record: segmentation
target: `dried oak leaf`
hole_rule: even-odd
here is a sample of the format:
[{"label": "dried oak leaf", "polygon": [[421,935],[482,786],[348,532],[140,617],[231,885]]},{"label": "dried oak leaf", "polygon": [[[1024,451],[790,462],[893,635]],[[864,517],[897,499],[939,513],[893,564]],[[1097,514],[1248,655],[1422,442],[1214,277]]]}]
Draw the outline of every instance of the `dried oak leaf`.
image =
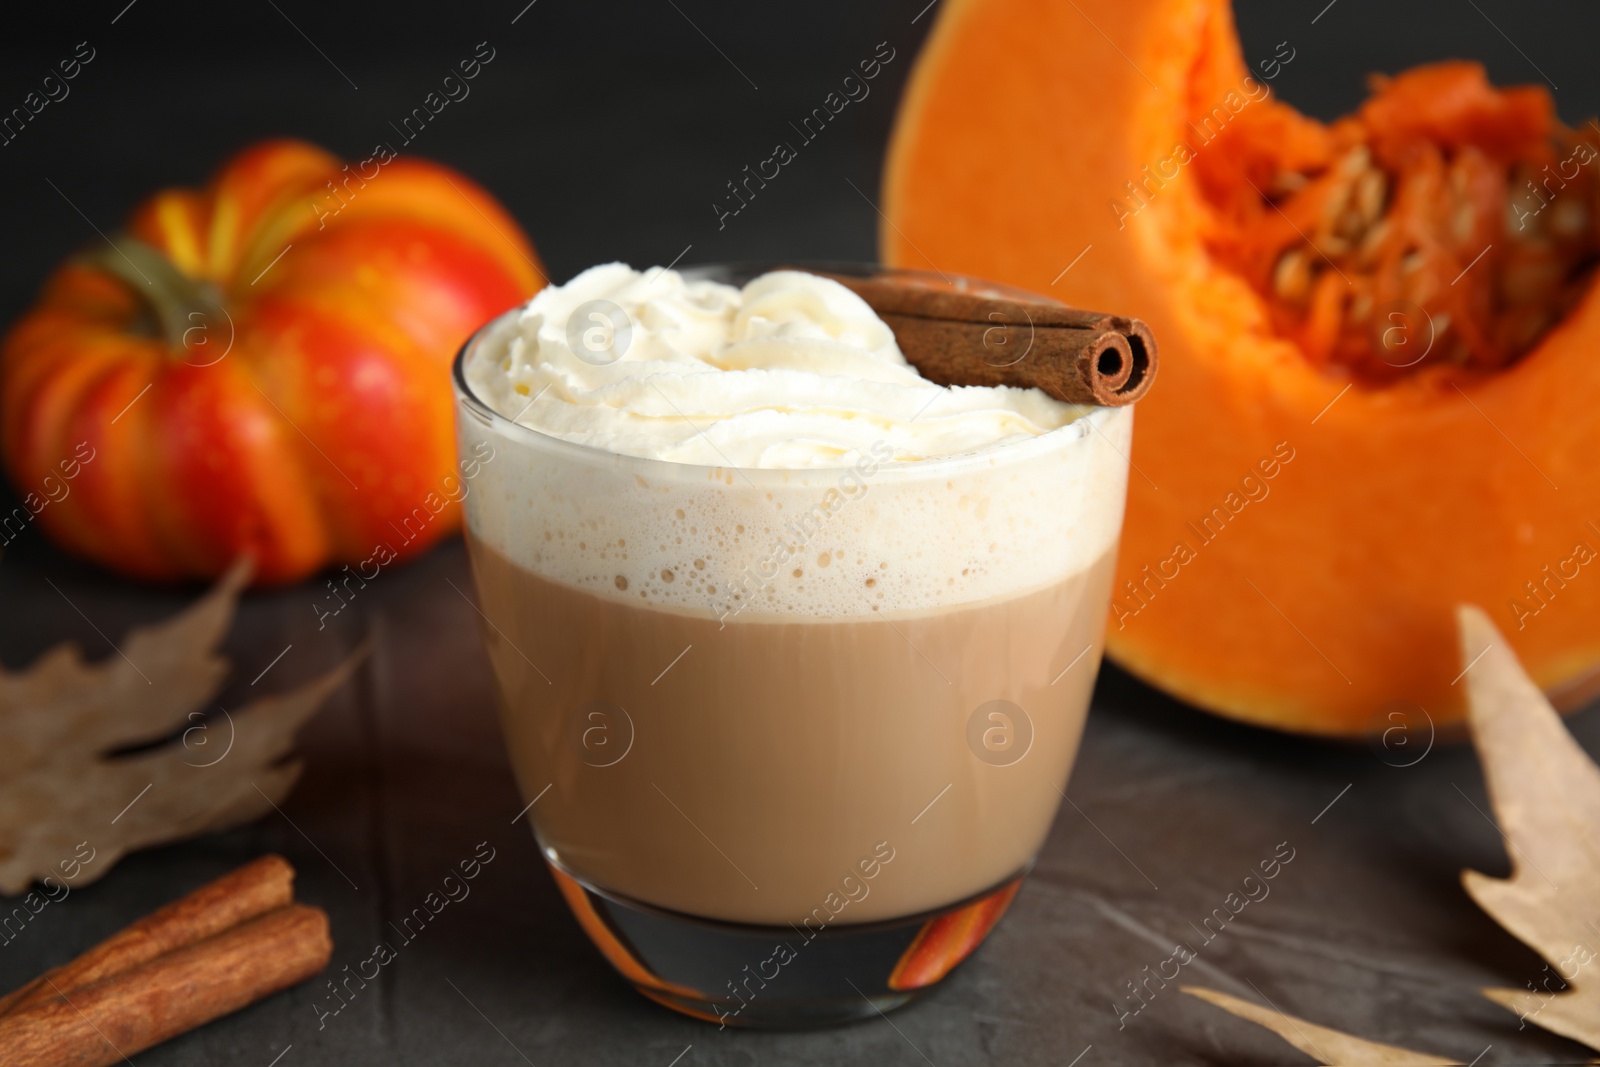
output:
[{"label": "dried oak leaf", "polygon": [[1423,1054],[1395,1046],[1369,1041],[1264,1007],[1210,988],[1185,986],[1182,991],[1268,1029],[1305,1054],[1316,1059],[1318,1063],[1343,1067],[1420,1067],[1424,1065],[1457,1064],[1462,1061]]},{"label": "dried oak leaf", "polygon": [[[61,864],[74,858],[81,842],[93,849],[93,861],[82,864],[69,881],[80,886],[101,878],[128,851],[236,826],[265,814],[286,797],[302,770],[299,761],[285,761],[297,730],[347,678],[363,653],[300,688],[255,700],[241,709],[204,716],[228,671],[230,663],[216,651],[231,622],[250,568],[241,562],[203,599],[168,621],[132,630],[114,656],[89,664],[75,644],[57,645],[23,672],[0,671],[0,893],[14,896],[45,876],[64,877]],[[108,754],[170,737],[182,727],[181,738],[121,757]]]},{"label": "dried oak leaf", "polygon": [[1470,728],[1487,780],[1489,796],[1508,847],[1513,875],[1504,880],[1465,870],[1462,877],[1467,892],[1499,924],[1539,954],[1570,987],[1563,992],[1485,989],[1483,995],[1539,1026],[1600,1051],[1600,837],[1600,769],[1580,747],[1538,687],[1530,679],[1485,612],[1473,605],[1458,608],[1458,624],[1468,687]]}]

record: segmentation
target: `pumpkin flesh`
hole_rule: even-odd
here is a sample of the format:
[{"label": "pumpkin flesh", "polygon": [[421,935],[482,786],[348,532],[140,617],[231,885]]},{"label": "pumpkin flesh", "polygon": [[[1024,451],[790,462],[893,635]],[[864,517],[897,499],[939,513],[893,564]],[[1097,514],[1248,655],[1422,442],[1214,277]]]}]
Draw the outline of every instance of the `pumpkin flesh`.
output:
[{"label": "pumpkin flesh", "polygon": [[[1323,348],[1305,342],[1306,317],[1273,293],[1272,276],[1295,236],[1264,232],[1277,212],[1268,186],[1286,173],[1310,174],[1354,145],[1273,102],[1240,54],[1229,5],[1213,0],[951,0],[943,9],[906,90],[886,166],[881,250],[888,263],[989,276],[1081,305],[1144,317],[1162,343],[1162,378],[1140,406],[1108,653],[1127,669],[1190,703],[1248,721],[1306,733],[1349,735],[1385,728],[1382,711],[1397,701],[1421,706],[1437,726],[1462,715],[1452,609],[1458,602],[1478,602],[1496,615],[1530,673],[1548,689],[1583,694],[1600,659],[1600,576],[1589,573],[1600,539],[1591,510],[1600,477],[1589,458],[1600,454],[1600,365],[1593,357],[1600,317],[1584,251],[1563,262],[1569,288],[1537,309],[1557,319],[1525,349],[1508,343],[1490,360],[1433,358],[1402,370],[1323,325]],[[1534,138],[1528,95],[1512,95],[1504,126],[1490,125],[1485,144],[1509,130],[1514,146],[1497,157],[1509,176],[1533,153],[1563,150],[1558,127]],[[1228,121],[1213,143],[1197,144],[1192,127],[1221,106]],[[1191,160],[1163,170],[1136,202],[1130,192],[1187,143]],[[1496,304],[1479,313],[1492,336]],[[1484,271],[1487,286],[1507,271]]]}]

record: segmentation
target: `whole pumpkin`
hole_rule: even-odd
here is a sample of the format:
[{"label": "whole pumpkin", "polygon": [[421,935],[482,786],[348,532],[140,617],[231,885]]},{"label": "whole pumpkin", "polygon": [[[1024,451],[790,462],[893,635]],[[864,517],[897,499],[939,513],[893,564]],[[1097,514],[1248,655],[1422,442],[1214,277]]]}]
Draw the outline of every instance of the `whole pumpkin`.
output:
[{"label": "whole pumpkin", "polygon": [[277,139],[248,148],[227,162],[204,190],[165,189],[136,210],[124,231],[63,264],[47,282],[38,303],[13,325],[0,352],[0,453],[23,504],[1,519],[8,540],[34,521],[65,547],[126,575],[155,579],[216,576],[241,555],[253,556],[257,583],[291,582],[331,563],[384,563],[416,554],[459,526],[459,500],[470,488],[456,464],[448,367],[457,348],[477,325],[530,295],[542,276],[533,252],[516,224],[485,190],[445,167],[388,152],[348,166],[311,144]]},{"label": "whole pumpkin", "polygon": [[1324,127],[1271,98],[1272,80],[1296,55],[1293,40],[1245,61],[1227,0],[950,0],[941,10],[901,106],[886,168],[881,246],[888,263],[989,276],[1080,304],[1144,317],[1162,342],[1162,378],[1140,406],[1108,649],[1118,664],[1199,707],[1260,724],[1315,734],[1357,734],[1459,719],[1464,697],[1452,609],[1471,601],[1491,612],[1533,677],[1569,707],[1590,695],[1600,654],[1600,300],[1594,289],[1597,127],[1559,128],[1544,88],[1492,90],[1475,64],[1441,64],[1377,82],[1374,97],[1352,118]]}]

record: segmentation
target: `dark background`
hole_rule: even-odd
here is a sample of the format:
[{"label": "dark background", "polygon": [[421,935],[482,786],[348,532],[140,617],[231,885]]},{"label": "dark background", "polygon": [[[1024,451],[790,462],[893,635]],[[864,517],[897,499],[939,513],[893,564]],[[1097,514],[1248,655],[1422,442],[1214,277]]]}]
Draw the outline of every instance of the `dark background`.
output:
[{"label": "dark background", "polygon": [[[500,748],[473,614],[444,582],[467,583],[459,544],[386,576],[356,613],[317,635],[307,587],[248,597],[228,649],[246,680],[287,642],[296,648],[272,677],[282,685],[310,677],[369,639],[373,658],[303,735],[309,770],[280,820],[126,859],[109,878],[50,909],[0,953],[0,988],[9,988],[192,886],[270,848],[301,868],[301,895],[333,913],[337,967],[365,955],[387,916],[410,908],[477,840],[491,839],[502,854],[475,894],[387,972],[382,987],[318,1031],[307,986],[135,1059],[140,1064],[464,1063],[670,1063],[940,1063],[1255,1063],[1302,1062],[1273,1038],[1169,991],[1123,1031],[1110,1006],[1134,978],[1284,839],[1303,857],[1204,960],[1192,979],[1386,1041],[1488,1063],[1578,1061],[1578,1047],[1528,1029],[1474,991],[1537,979],[1541,963],[1470,905],[1455,881],[1463,865],[1502,874],[1506,866],[1471,750],[1442,747],[1414,768],[1389,767],[1365,748],[1298,741],[1225,724],[1176,705],[1108,666],[1070,794],[1038,870],[985,950],[928,1000],[882,1021],[811,1035],[724,1034],[649,1006],[614,978],[565,913],[523,827],[508,824],[520,805]],[[644,264],[761,257],[872,258],[880,162],[896,99],[937,8],[921,0],[744,4],[709,0],[314,5],[301,0],[246,0],[234,5],[116,0],[7,10],[0,28],[0,111],[10,110],[85,39],[97,57],[0,155],[0,322],[19,314],[50,267],[162,185],[197,185],[230,152],[266,135],[298,135],[359,159],[483,40],[497,51],[493,63],[409,147],[475,176],[521,220],[557,280],[607,258]],[[1312,114],[1330,118],[1360,101],[1364,74],[1457,55],[1484,60],[1496,82],[1547,82],[1569,123],[1600,111],[1592,5],[1499,0],[1250,2],[1237,7],[1247,58],[1266,58],[1286,39],[1297,52],[1273,89]],[[66,637],[101,656],[128,626],[176,611],[196,590],[137,588],[53,552],[35,527],[8,549],[0,571],[0,660],[14,670]],[[721,231],[711,206],[732,179],[884,40],[898,52],[871,90]],[[1600,723],[1592,711],[1572,724],[1591,751],[1600,750]],[[1070,48],[1100,46],[1089,26]]]},{"label": "dark background", "polygon": [[[95,232],[47,182],[54,182],[95,225],[109,232],[133,205],[158,186],[200,184],[222,158],[259,137],[302,136],[352,160],[364,157],[480,41],[497,52],[465,101],[448,106],[409,148],[479,178],[522,221],[558,281],[593,263],[617,257],[641,265],[669,261],[692,243],[686,262],[782,255],[870,258],[877,216],[845,179],[876,200],[880,159],[898,94],[938,4],[912,24],[929,0],[736,3],[729,0],[642,0],[626,3],[526,0],[331,5],[300,0],[248,0],[226,5],[189,0],[112,0],[108,3],[37,5],[7,12],[0,36],[0,110],[9,110],[84,39],[98,52],[63,102],[49,105],[15,142],[0,148],[0,203],[10,252],[0,264],[0,320],[23,308],[48,267]],[[1497,0],[1338,0],[1311,25],[1328,0],[1252,0],[1236,8],[1247,57],[1264,60],[1286,39],[1297,56],[1272,85],[1283,98],[1321,117],[1333,117],[1361,100],[1366,74],[1459,55],[1483,60],[1496,82],[1554,82],[1562,115],[1578,122],[1600,110],[1600,65],[1594,61],[1595,11],[1586,4]],[[711,205],[745,164],[763,159],[792,118],[807,112],[883,40],[898,51],[865,102],[852,106],[761,198],[719,232]],[[1082,40],[1062,47],[1099,47],[1087,22]]]}]

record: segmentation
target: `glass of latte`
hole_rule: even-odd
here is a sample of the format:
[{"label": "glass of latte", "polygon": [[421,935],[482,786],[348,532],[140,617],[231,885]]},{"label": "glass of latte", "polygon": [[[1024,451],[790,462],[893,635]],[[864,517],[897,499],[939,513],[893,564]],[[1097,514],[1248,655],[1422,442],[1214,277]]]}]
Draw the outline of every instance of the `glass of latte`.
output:
[{"label": "glass of latte", "polygon": [[650,999],[726,1026],[813,1026],[888,1011],[938,982],[975,949],[1006,909],[1047,836],[1073,764],[1100,658],[1125,492],[1133,409],[1067,405],[1034,389],[932,385],[903,358],[890,328],[853,290],[818,272],[738,266],[643,271],[612,263],[591,269],[489,323],[465,345],[454,367],[460,456],[475,474],[465,505],[467,538],[509,753],[541,851],[580,924],[620,973]]}]

